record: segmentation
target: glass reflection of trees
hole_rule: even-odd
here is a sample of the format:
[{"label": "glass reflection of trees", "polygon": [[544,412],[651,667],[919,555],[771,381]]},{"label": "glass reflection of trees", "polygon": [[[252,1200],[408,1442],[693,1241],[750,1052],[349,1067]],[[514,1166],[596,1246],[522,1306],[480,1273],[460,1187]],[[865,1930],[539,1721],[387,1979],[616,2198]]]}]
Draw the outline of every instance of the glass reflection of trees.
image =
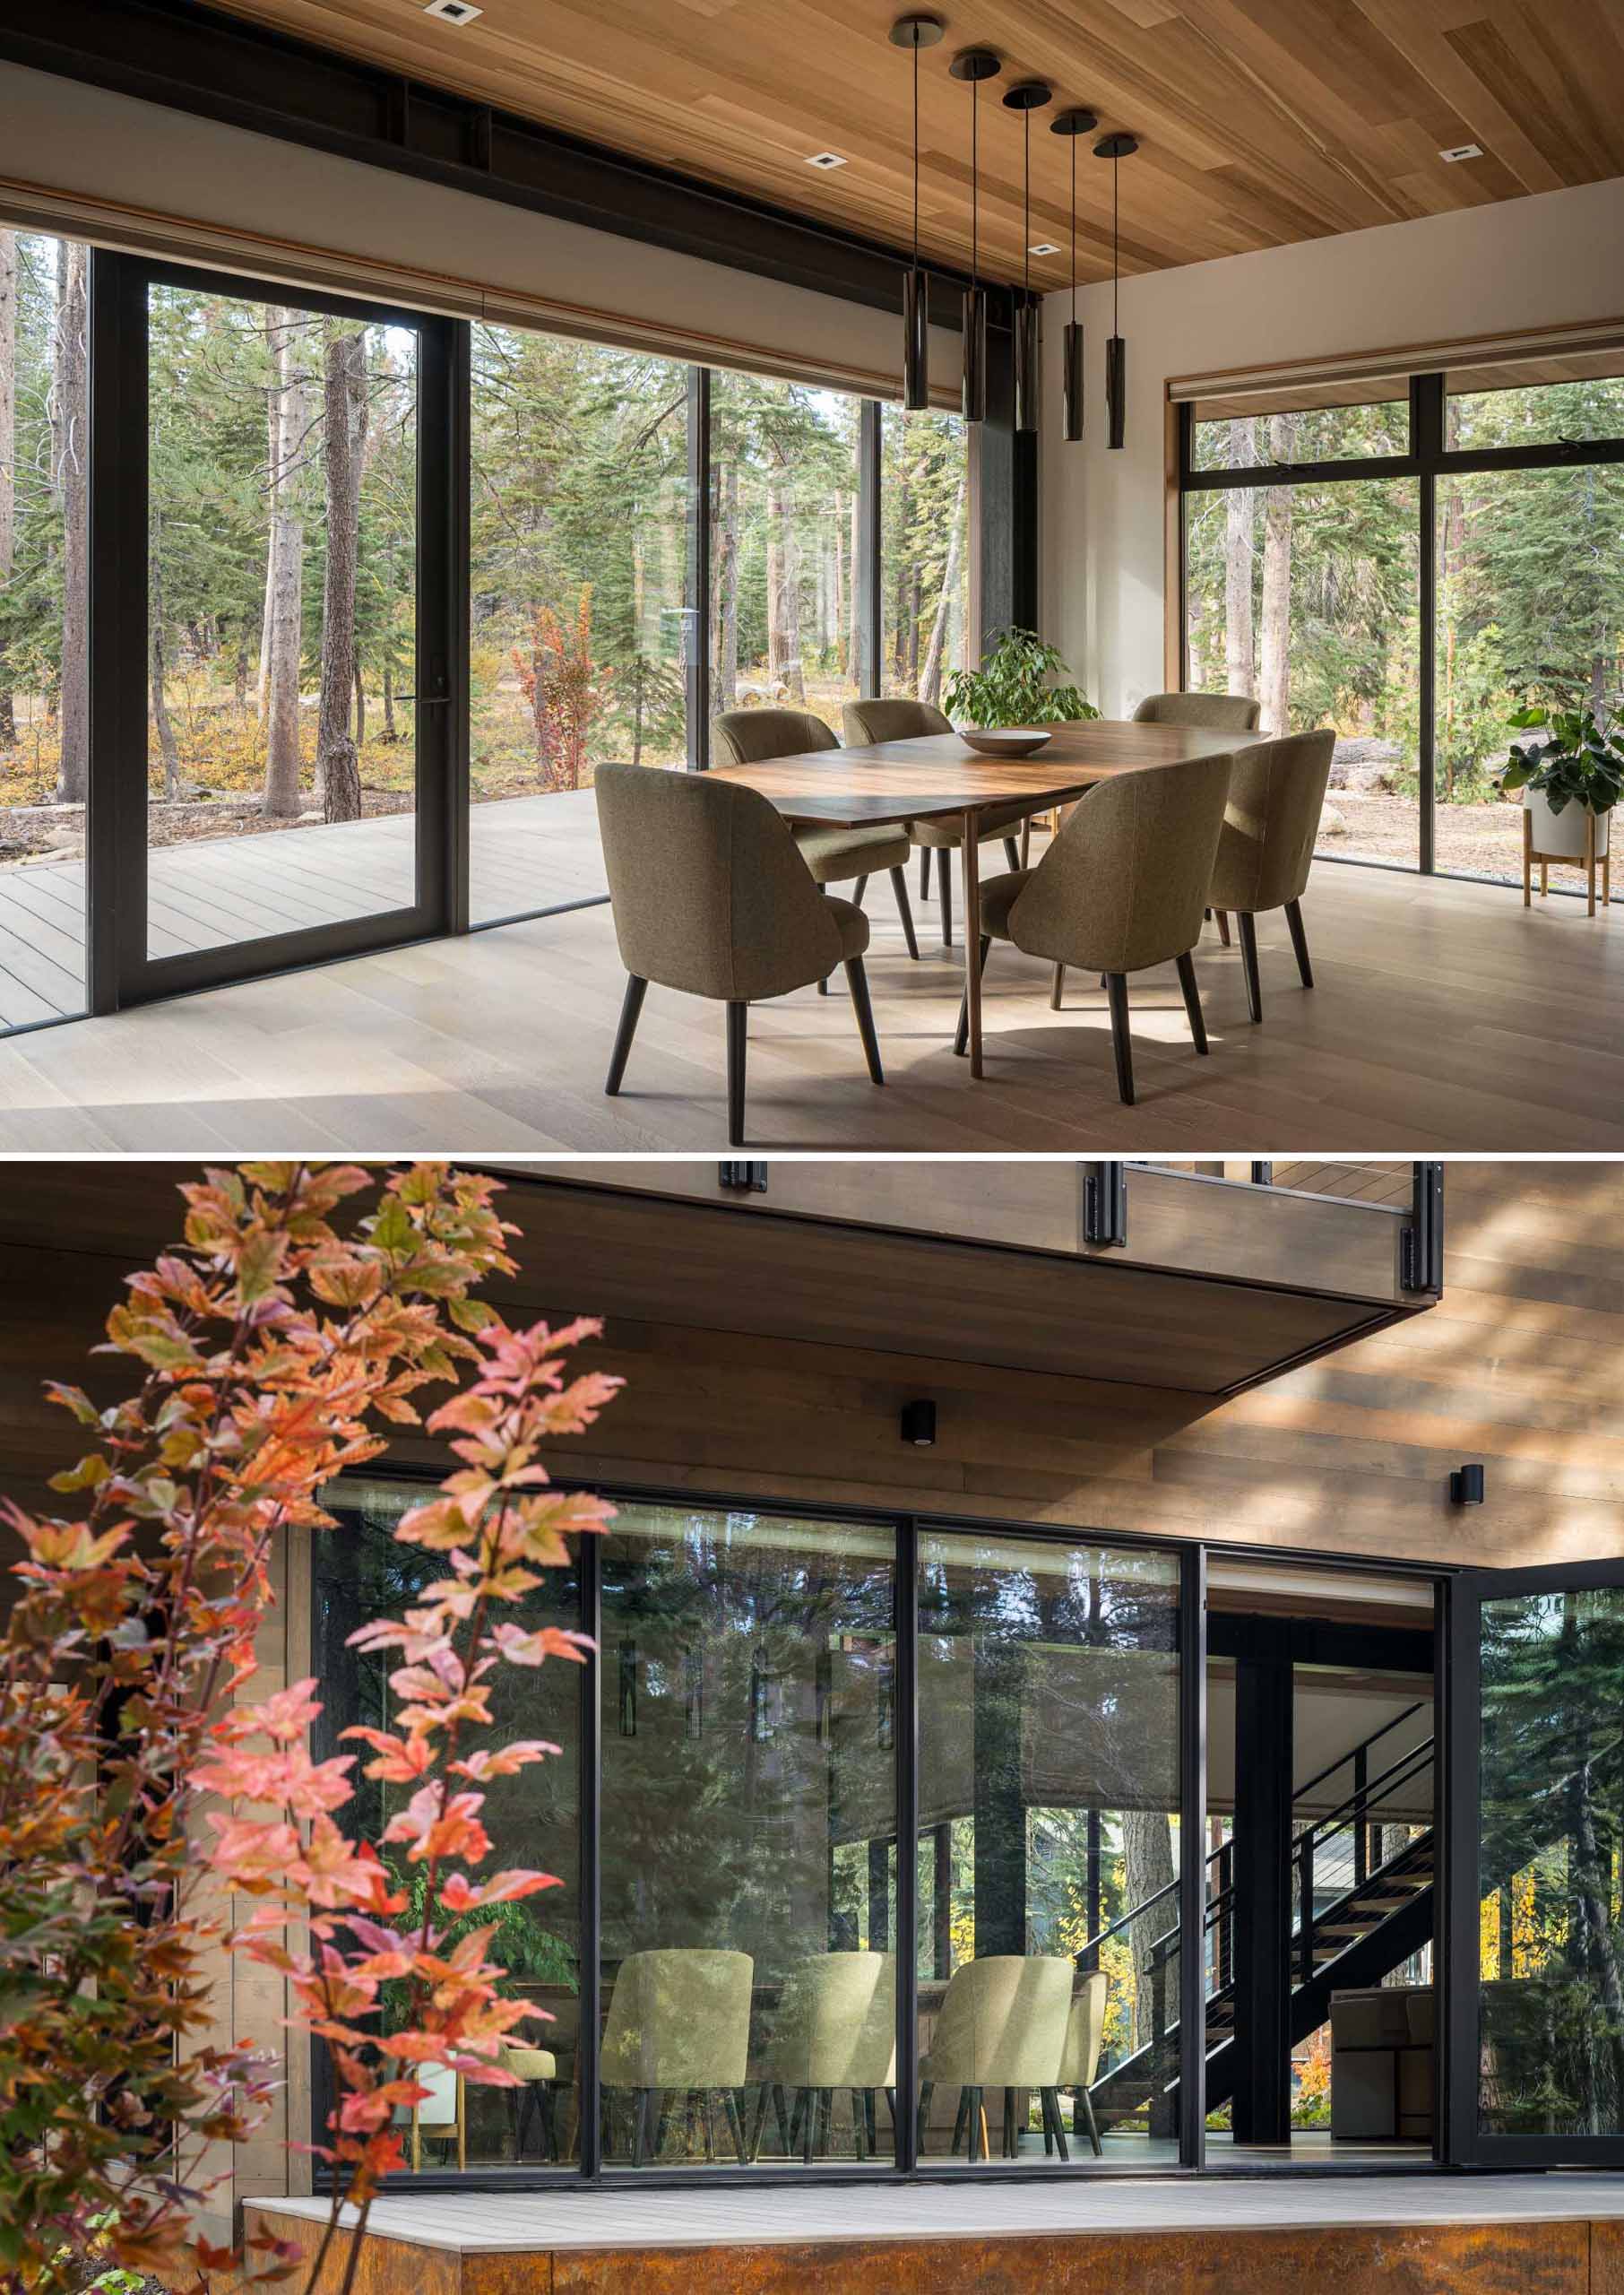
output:
[{"label": "glass reflection of trees", "polygon": [[1624,1591],[1602,1589],[1519,1595],[1487,1602],[1482,1608],[1480,1878],[1481,1951],[1481,2113],[1485,2132],[1594,2135],[1624,2130]]}]

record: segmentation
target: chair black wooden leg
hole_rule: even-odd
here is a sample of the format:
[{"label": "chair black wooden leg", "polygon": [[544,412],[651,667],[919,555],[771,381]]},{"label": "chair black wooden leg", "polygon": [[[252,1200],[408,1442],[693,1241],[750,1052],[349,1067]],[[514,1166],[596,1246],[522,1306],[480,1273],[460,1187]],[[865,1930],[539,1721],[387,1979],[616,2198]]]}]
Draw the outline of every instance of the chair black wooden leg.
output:
[{"label": "chair black wooden leg", "polygon": [[644,2088],[635,2091],[633,2135],[633,2166],[640,2169],[644,2163],[648,2120],[653,2091]]},{"label": "chair black wooden leg", "polygon": [[951,873],[950,870],[951,850],[946,846],[937,848],[937,882],[943,946],[953,946]]},{"label": "chair black wooden leg", "polygon": [[[955,1052],[957,1056],[966,1056],[969,1024],[968,1007],[968,992],[966,989],[961,999],[961,1009],[955,1043]],[[989,935],[982,935],[980,945],[980,971],[983,990],[991,940]]]},{"label": "chair black wooden leg", "polygon": [[920,892],[921,899],[928,899],[929,892],[930,862],[930,847],[927,845],[920,847]]},{"label": "chair black wooden leg", "polygon": [[1006,856],[1011,870],[1018,870],[1022,865],[1019,844],[1014,836],[1006,836],[1003,841]]},{"label": "chair black wooden leg", "polygon": [[606,1096],[618,1095],[648,984],[646,978],[628,975],[605,1088]]},{"label": "chair black wooden leg", "polygon": [[1188,951],[1177,957],[1177,968],[1196,1053],[1205,1055],[1209,1050],[1192,954]]},{"label": "chair black wooden leg", "polygon": [[871,1080],[877,1086],[885,1082],[863,961],[860,957],[846,961],[844,966],[854,1010]]},{"label": "chair black wooden leg", "polygon": [[1095,2158],[1102,2156],[1102,2145],[1091,2094],[1085,2085],[1079,2085],[1075,2094],[1086,2122],[1086,2131]]},{"label": "chair black wooden leg", "polygon": [[919,961],[919,950],[908,892],[905,870],[900,866],[890,871],[904,937],[911,958]]},{"label": "chair black wooden leg", "polygon": [[868,880],[868,876],[864,874],[856,880],[852,895],[853,903],[860,907],[862,904],[864,893]]},{"label": "chair black wooden leg", "polygon": [[986,2156],[982,2143],[983,2103],[983,2090],[980,2087],[972,2087],[967,2091],[969,2112],[969,2158],[972,2163]]},{"label": "chair black wooden leg", "polygon": [[929,2127],[930,2106],[934,2089],[933,2081],[921,2081],[916,2111],[916,2150],[919,2156],[923,2158],[926,2149],[926,2138]]},{"label": "chair black wooden leg", "polygon": [[560,2158],[557,2116],[557,2097],[552,2083],[547,2082],[539,2085],[539,2106],[540,2123],[548,2157],[556,2163]]},{"label": "chair black wooden leg", "polygon": [[1064,963],[1057,962],[1054,966],[1050,998],[1050,1009],[1057,1011],[1062,1009],[1062,996],[1066,968]]},{"label": "chair black wooden leg", "polygon": [[1125,1104],[1134,1104],[1134,1097],[1127,981],[1123,974],[1108,974],[1106,982],[1119,1096]]},{"label": "chair black wooden leg", "polygon": [[1004,2091],[1003,2135],[1003,2156],[1008,2160],[1016,2157],[1016,2141],[1015,2100],[1015,2091],[1006,2086]]},{"label": "chair black wooden leg", "polygon": [[1250,1018],[1253,1024],[1260,1024],[1262,1018],[1261,992],[1254,914],[1247,912],[1237,912]]},{"label": "chair black wooden leg", "polygon": [[1285,914],[1302,984],[1307,988],[1314,987],[1314,978],[1299,900],[1285,903]]},{"label": "chair black wooden leg", "polygon": [[731,1145],[744,1145],[747,1003],[730,1000],[727,1006],[727,1048],[729,1139]]},{"label": "chair black wooden leg", "polygon": [[743,2125],[736,2092],[730,2089],[724,2089],[721,2092],[724,2109],[739,2165],[748,2165],[750,2156],[747,2151]]},{"label": "chair black wooden leg", "polygon": [[1057,2089],[1050,2087],[1041,2091],[1042,2111],[1046,2123],[1052,2132],[1061,2162],[1068,2162],[1069,2155],[1061,2117]]},{"label": "chair black wooden leg", "polygon": [[967,2125],[969,2108],[969,2090],[961,2086],[950,2151],[955,2157]]},{"label": "chair black wooden leg", "polygon": [[854,2155],[858,2161],[864,2161],[867,2157],[865,2143],[865,2118],[862,2091],[854,2088],[850,2091]]},{"label": "chair black wooden leg", "polygon": [[1219,908],[1215,913],[1219,931],[1221,945],[1226,948],[1231,945],[1228,912]]}]

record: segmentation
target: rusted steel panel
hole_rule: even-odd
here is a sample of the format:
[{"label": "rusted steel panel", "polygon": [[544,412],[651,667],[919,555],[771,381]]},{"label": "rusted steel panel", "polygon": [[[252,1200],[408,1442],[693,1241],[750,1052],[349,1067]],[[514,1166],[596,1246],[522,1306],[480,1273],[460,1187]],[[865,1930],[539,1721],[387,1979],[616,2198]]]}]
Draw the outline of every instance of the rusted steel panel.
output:
[{"label": "rusted steel panel", "polygon": [[[453,2251],[369,2235],[363,2238],[350,2295],[466,2295],[462,2257]],[[277,2213],[273,2206],[250,2206],[246,2212],[250,2230],[263,2230],[297,2245],[301,2264],[289,2284],[304,2295],[341,2295],[349,2258],[352,2235],[343,2232],[335,2237],[315,2286],[308,2286],[310,2270],[320,2247],[324,2227],[320,2223]],[[536,2295],[550,2295],[550,2260],[545,2254],[524,2259],[542,2273],[527,2283]]]}]

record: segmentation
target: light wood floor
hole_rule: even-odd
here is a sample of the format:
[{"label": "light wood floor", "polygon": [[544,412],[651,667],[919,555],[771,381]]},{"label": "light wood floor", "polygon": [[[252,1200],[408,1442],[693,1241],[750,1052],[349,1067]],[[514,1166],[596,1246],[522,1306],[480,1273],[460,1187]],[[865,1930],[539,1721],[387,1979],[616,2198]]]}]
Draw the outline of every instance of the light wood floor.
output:
[{"label": "light wood floor", "polygon": [[[1073,978],[1062,1015],[1049,1011],[1047,968],[1001,946],[994,950],[987,996],[987,1077],[978,1086],[949,1047],[960,993],[957,964],[921,931],[924,962],[907,960],[887,883],[872,887],[869,974],[888,1084],[868,1083],[847,997],[808,990],[751,1011],[748,1135],[756,1150],[1343,1155],[1624,1149],[1624,930],[1567,898],[1525,911],[1515,890],[1320,863],[1303,905],[1319,985],[1299,987],[1282,915],[1260,919],[1265,1023],[1248,1025],[1239,956],[1209,932],[1196,957],[1213,1052],[1195,1057],[1172,970],[1137,977],[1131,987],[1138,1105],[1119,1105],[1098,983]],[[0,1148],[23,1151],[173,1150],[716,1152],[726,1148],[722,1009],[652,989],[620,1099],[606,1100],[601,1085],[624,984],[609,910],[600,906],[19,1036],[0,1044]]]}]

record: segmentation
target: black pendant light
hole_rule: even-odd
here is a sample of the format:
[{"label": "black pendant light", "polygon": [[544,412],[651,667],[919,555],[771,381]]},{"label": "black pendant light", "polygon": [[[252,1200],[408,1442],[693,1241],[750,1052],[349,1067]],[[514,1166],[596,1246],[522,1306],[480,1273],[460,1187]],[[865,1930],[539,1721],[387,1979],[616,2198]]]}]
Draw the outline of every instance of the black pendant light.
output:
[{"label": "black pendant light", "polygon": [[1105,135],[1094,147],[1095,156],[1112,161],[1112,257],[1113,318],[1112,333],[1107,345],[1106,382],[1108,416],[1108,446],[1119,450],[1125,444],[1126,389],[1126,346],[1119,326],[1119,260],[1118,168],[1120,158],[1133,154],[1138,148],[1137,139],[1130,134],[1120,133]]},{"label": "black pendant light", "polygon": [[1030,131],[1032,112],[1052,100],[1052,91],[1044,82],[1031,81],[1016,83],[1003,98],[1004,106],[1023,113],[1024,143],[1023,231],[1023,295],[1014,320],[1014,420],[1016,432],[1033,433],[1038,429],[1039,368],[1039,313],[1030,291]]},{"label": "black pendant light", "polygon": [[963,294],[962,414],[967,423],[985,420],[987,385],[987,298],[979,278],[979,83],[997,76],[1002,68],[998,56],[987,48],[968,48],[956,55],[948,68],[952,76],[972,86],[971,176],[972,179],[972,282]]},{"label": "black pendant light", "polygon": [[1076,316],[1077,265],[1076,261],[1077,210],[1076,205],[1076,139],[1098,126],[1097,114],[1085,108],[1073,108],[1061,112],[1051,124],[1051,132],[1071,139],[1071,183],[1070,204],[1071,236],[1071,315],[1063,334],[1062,378],[1063,437],[1068,442],[1080,442],[1084,435],[1084,332]]},{"label": "black pendant light", "polygon": [[930,14],[916,13],[900,17],[892,26],[889,37],[894,44],[911,49],[913,56],[913,117],[912,127],[913,228],[912,263],[903,281],[903,405],[910,411],[929,407],[929,299],[927,277],[920,264],[920,178],[919,51],[941,40],[945,30],[941,20]]}]

